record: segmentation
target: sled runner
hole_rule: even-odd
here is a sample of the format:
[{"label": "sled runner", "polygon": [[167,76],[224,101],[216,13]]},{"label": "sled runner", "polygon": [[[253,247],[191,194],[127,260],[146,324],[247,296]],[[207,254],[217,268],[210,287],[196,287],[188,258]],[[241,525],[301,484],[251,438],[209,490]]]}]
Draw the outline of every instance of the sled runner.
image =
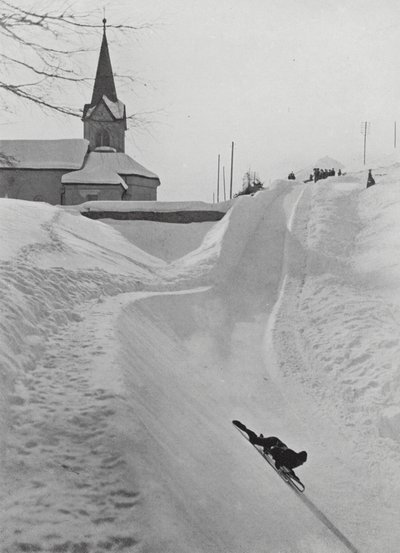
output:
[{"label": "sled runner", "polygon": [[[258,452],[279,475],[284,481],[298,493],[303,493],[305,489],[304,484],[300,480],[294,473],[293,471],[284,467],[276,468],[274,459],[270,455],[264,451],[262,447],[255,444],[251,444]],[[247,434],[242,430],[235,424],[233,423],[235,427],[246,440],[251,443],[248,438]]]}]

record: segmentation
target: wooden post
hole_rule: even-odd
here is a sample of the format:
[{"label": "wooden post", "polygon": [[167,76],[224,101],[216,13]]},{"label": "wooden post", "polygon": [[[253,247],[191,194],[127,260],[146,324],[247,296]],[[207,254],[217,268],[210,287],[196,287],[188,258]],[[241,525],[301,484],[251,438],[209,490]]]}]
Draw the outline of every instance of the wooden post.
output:
[{"label": "wooden post", "polygon": [[367,122],[365,122],[364,133],[364,166],[366,162],[366,143],[367,127]]},{"label": "wooden post", "polygon": [[224,197],[224,201],[226,201],[226,191],[225,174],[225,166],[223,166],[223,183]]},{"label": "wooden post", "polygon": [[397,146],[397,136],[396,121],[394,123],[394,148],[398,147]]},{"label": "wooden post", "polygon": [[231,149],[231,164],[230,183],[230,199],[232,199],[233,192],[232,187],[233,189],[233,167],[234,149],[234,143],[232,140]]},{"label": "wooden post", "polygon": [[366,143],[367,135],[369,131],[369,123],[366,121],[361,123],[361,133],[363,134],[364,138],[364,158],[363,156],[364,166],[366,163]]},{"label": "wooden post", "polygon": [[217,182],[217,204],[219,201],[219,191],[220,173],[220,154],[218,154],[218,165]]}]

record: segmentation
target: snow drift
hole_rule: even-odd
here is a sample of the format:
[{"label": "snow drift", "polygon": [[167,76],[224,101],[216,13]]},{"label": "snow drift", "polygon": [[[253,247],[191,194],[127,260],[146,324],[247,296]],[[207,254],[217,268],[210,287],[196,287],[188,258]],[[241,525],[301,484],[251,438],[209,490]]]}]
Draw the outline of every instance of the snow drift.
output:
[{"label": "snow drift", "polygon": [[[6,552],[38,551],[93,552],[109,551],[200,552],[283,551],[290,553],[397,550],[399,501],[397,471],[400,458],[398,353],[399,295],[397,251],[400,201],[397,191],[398,166],[383,168],[377,186],[364,190],[363,174],[327,179],[320,185],[282,181],[253,197],[240,197],[220,222],[176,227],[161,244],[162,223],[130,221],[93,222],[67,209],[11,200],[1,200],[1,276],[2,542]],[[310,460],[298,471],[307,487],[303,500],[287,487],[232,427],[231,419],[240,418],[256,431],[278,435],[296,450],[307,449]]]}]

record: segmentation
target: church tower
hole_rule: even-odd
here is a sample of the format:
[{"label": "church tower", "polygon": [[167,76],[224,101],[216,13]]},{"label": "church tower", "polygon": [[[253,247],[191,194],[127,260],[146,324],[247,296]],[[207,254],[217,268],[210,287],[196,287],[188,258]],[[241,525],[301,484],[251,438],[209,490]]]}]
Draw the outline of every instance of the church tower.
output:
[{"label": "church tower", "polygon": [[84,124],[84,138],[89,140],[89,147],[90,151],[94,151],[97,147],[109,147],[113,148],[118,152],[125,152],[125,132],[127,129],[125,106],[117,97],[106,35],[106,19],[103,19],[103,36],[95,80],[92,96],[91,103],[84,106],[83,115],[82,120]]}]

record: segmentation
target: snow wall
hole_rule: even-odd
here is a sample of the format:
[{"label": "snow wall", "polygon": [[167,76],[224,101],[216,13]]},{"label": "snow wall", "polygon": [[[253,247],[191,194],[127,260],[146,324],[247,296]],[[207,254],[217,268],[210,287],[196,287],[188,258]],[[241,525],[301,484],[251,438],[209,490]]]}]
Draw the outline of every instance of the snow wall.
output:
[{"label": "snow wall", "polygon": [[[241,197],[223,219],[213,225],[200,245],[202,231],[193,230],[192,250],[169,263],[153,257],[148,236],[149,254],[134,246],[108,225],[49,206],[3,200],[1,221],[3,228],[2,285],[2,410],[3,541],[9,551],[182,551],[266,551],[292,553],[355,551],[396,551],[399,537],[395,521],[399,512],[397,475],[398,457],[396,421],[399,390],[396,365],[398,343],[393,339],[399,319],[398,266],[393,260],[398,243],[398,174],[388,170],[386,186],[367,191],[357,180],[326,180],[321,187],[283,182],[253,198]],[[299,472],[307,487],[304,501],[293,494],[232,427],[231,418],[239,418],[258,431],[275,433],[297,450],[307,448],[310,458]],[[139,233],[158,223],[130,222]]]}]

